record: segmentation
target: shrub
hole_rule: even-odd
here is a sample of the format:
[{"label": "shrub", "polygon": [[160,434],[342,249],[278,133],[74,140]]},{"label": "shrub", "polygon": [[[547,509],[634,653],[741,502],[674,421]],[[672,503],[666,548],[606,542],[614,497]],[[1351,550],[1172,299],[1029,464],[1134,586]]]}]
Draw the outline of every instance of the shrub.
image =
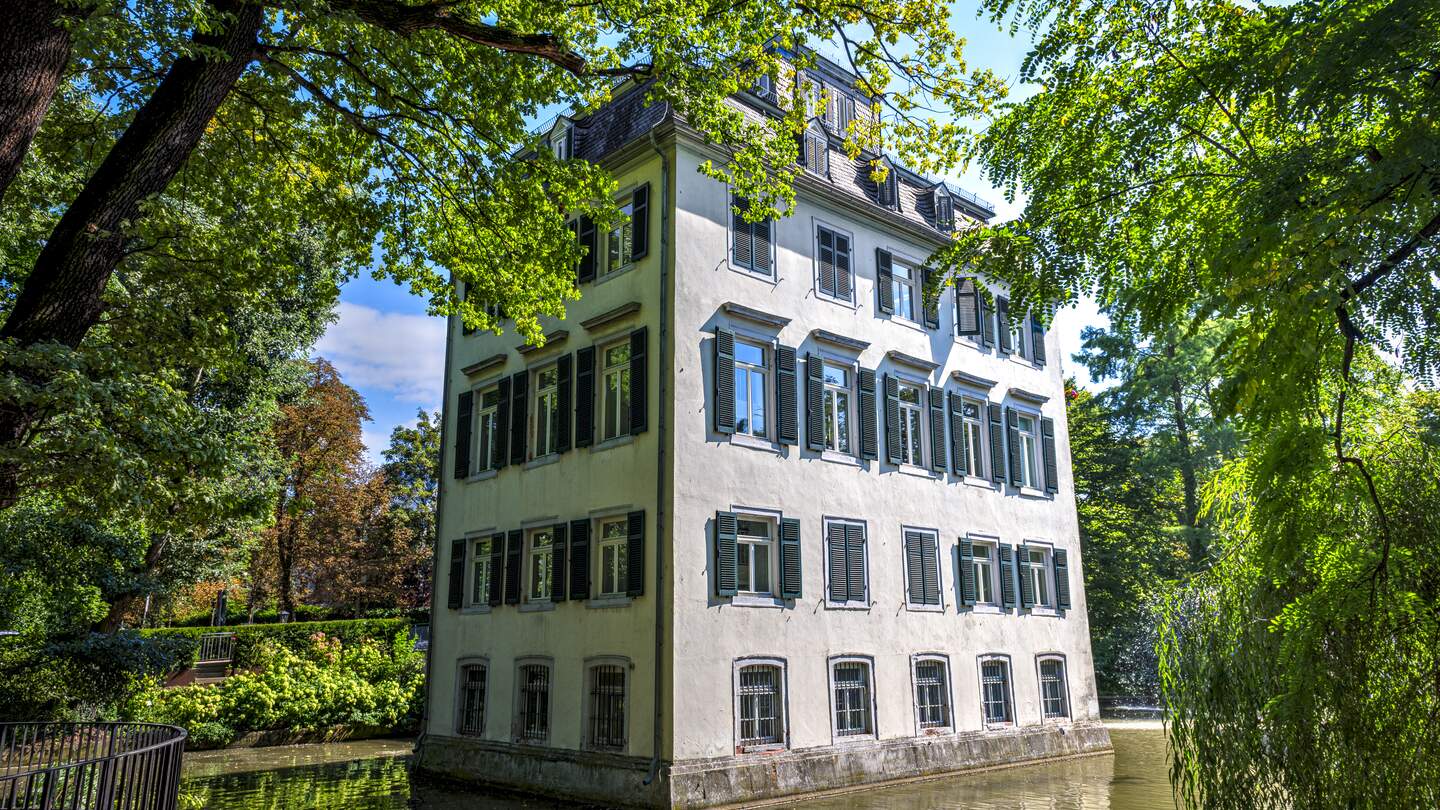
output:
[{"label": "shrub", "polygon": [[337,639],[343,644],[352,644],[367,640],[376,640],[388,645],[398,632],[408,633],[411,623],[409,619],[395,618],[391,619],[370,619],[261,625],[244,625],[222,628],[207,627],[150,629],[141,631],[143,637],[159,639],[166,638],[183,639],[190,645],[188,653],[183,659],[185,666],[194,662],[200,636],[208,633],[222,631],[235,633],[236,639],[234,654],[236,667],[240,669],[249,668],[263,663],[263,658],[256,654],[256,645],[267,638],[292,651],[305,651],[308,647],[310,637],[317,633]]}]

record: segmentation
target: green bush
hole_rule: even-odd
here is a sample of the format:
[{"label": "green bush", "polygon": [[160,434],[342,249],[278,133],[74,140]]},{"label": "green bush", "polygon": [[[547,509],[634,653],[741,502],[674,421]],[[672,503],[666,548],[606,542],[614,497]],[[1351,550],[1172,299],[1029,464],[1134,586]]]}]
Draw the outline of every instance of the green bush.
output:
[{"label": "green bush", "polygon": [[150,629],[141,631],[142,637],[158,639],[169,638],[186,640],[191,646],[183,660],[186,665],[194,662],[200,636],[217,631],[236,633],[234,657],[236,669],[248,668],[264,663],[264,658],[256,655],[257,645],[266,640],[273,641],[291,651],[302,652],[308,649],[312,635],[319,633],[348,645],[366,640],[377,640],[387,644],[399,633],[408,633],[412,623],[408,618],[368,619],[260,625],[242,625],[224,628],[203,627]]},{"label": "green bush", "polygon": [[[362,609],[359,616],[350,608],[340,607],[301,605],[290,618],[292,622],[334,621],[352,619],[373,619],[404,618],[416,622],[428,622],[428,610],[395,607]],[[209,627],[212,618],[211,611],[199,611],[177,617],[167,622],[165,627],[172,628],[203,627],[209,629],[221,629]],[[232,628],[252,623],[252,619],[241,604],[230,604],[227,610],[227,626]],[[274,607],[256,612],[253,617],[253,624],[275,624],[279,622],[278,612]]]}]

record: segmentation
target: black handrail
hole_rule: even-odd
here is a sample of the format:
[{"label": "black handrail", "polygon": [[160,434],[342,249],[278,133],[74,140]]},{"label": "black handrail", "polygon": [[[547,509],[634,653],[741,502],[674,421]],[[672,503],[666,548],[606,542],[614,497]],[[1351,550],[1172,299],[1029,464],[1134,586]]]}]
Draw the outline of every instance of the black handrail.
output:
[{"label": "black handrail", "polygon": [[180,727],[143,723],[0,723],[0,810],[172,810],[176,808],[186,731]]}]

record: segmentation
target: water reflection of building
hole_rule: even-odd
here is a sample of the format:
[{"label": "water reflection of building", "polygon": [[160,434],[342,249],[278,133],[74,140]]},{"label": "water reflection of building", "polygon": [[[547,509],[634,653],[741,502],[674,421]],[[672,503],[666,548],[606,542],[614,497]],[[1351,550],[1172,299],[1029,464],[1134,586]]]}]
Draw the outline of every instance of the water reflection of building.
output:
[{"label": "water reflection of building", "polygon": [[[824,64],[804,78],[823,84],[832,101],[804,134],[796,211],[784,221],[747,223],[726,187],[697,173],[698,164],[721,156],[682,122],[633,91],[586,119],[557,121],[549,142],[559,155],[597,161],[614,172],[630,223],[604,234],[583,220],[573,226],[590,253],[577,272],[583,297],[564,322],[548,322],[543,348],[450,324],[446,438],[428,717],[418,761],[424,769],[468,779],[604,801],[666,806],[713,805],[1109,748],[1095,698],[1057,343],[1036,318],[1010,310],[1003,288],[975,279],[926,304],[924,260],[956,229],[994,216],[984,201],[891,165],[884,179],[837,148],[846,120],[868,109],[845,95],[852,78]],[[775,110],[769,87],[735,101],[757,115]]]}]

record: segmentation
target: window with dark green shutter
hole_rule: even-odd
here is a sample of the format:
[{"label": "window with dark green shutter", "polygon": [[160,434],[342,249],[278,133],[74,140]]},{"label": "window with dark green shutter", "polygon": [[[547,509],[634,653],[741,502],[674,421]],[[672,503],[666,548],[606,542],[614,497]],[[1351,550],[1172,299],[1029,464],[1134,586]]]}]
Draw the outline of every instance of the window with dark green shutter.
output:
[{"label": "window with dark green shutter", "polygon": [[777,441],[784,445],[795,445],[798,441],[797,384],[797,365],[796,350],[792,347],[780,345],[775,348],[776,362],[776,379]]},{"label": "window with dark green shutter", "polygon": [[728,434],[735,432],[735,346],[734,333],[717,327],[713,344],[713,397],[714,429],[718,432]]},{"label": "window with dark green shutter", "polygon": [[459,610],[463,603],[466,547],[468,542],[462,539],[451,541],[447,588],[447,608]]},{"label": "window with dark green shutter", "polygon": [[962,605],[969,606],[975,605],[977,600],[977,589],[976,572],[974,562],[974,547],[972,541],[964,536],[958,539],[957,549],[959,565],[960,581],[960,600]]},{"label": "window with dark green shutter", "polygon": [[551,580],[551,600],[555,602],[565,601],[567,594],[568,569],[566,562],[568,547],[568,524],[562,522],[556,524],[552,527],[553,537],[552,561],[550,570]]},{"label": "window with dark green shutter", "polygon": [[824,418],[823,400],[824,396],[824,361],[816,354],[807,354],[806,367],[805,403],[807,411],[806,426],[807,448],[818,451],[825,448],[826,422]]},{"label": "window with dark green shutter", "polygon": [[1031,334],[1032,348],[1031,359],[1038,365],[1043,367],[1046,363],[1045,338],[1045,331],[1042,321],[1037,313],[1032,313],[1031,322]]},{"label": "window with dark green shutter", "polygon": [[923,288],[922,295],[923,301],[924,323],[927,328],[939,329],[939,305],[940,291],[934,288],[934,271],[927,266],[922,270]]},{"label": "window with dark green shutter", "polygon": [[1013,339],[1014,335],[1013,326],[1010,321],[1008,298],[996,297],[996,316],[1000,351],[1010,353],[1014,351]]},{"label": "window with dark green shutter", "polygon": [[886,454],[887,461],[892,464],[900,464],[902,460],[902,448],[900,423],[901,415],[898,379],[888,374],[883,376],[883,382],[885,401],[885,420]]},{"label": "window with dark green shutter", "polygon": [[1016,551],[1016,566],[1019,585],[1019,601],[1021,609],[1029,609],[1036,604],[1035,585],[1032,570],[1031,550],[1027,545],[1021,544]]},{"label": "window with dark green shutter", "polygon": [[780,597],[786,599],[797,599],[802,597],[802,549],[799,519],[783,518],[779,521],[780,537],[779,554],[780,560]]},{"label": "window with dark green shutter", "polygon": [[556,360],[557,380],[556,404],[558,412],[558,418],[556,422],[555,449],[558,453],[567,452],[571,446],[571,420],[573,404],[573,357],[567,353]]},{"label": "window with dark green shutter", "polygon": [[958,393],[950,392],[947,396],[947,411],[950,433],[951,470],[957,475],[965,475],[969,473],[970,464],[968,458],[965,424],[963,412],[963,399]]},{"label": "window with dark green shutter", "polygon": [[649,192],[649,184],[643,184],[632,193],[632,235],[633,241],[631,259],[636,260],[643,258],[648,254],[648,244],[649,214],[648,208]]},{"label": "window with dark green shutter", "polygon": [[647,349],[648,331],[646,327],[640,327],[631,333],[629,366],[630,378],[630,435],[639,435],[648,429],[648,362]]},{"label": "window with dark green shutter", "polygon": [[574,446],[578,448],[591,446],[594,440],[596,348],[592,346],[581,348],[575,352],[574,415]]},{"label": "window with dark green shutter", "polygon": [[492,441],[490,465],[493,469],[500,469],[508,463],[510,452],[511,398],[511,379],[507,377],[499,380],[496,389],[498,401],[494,426],[495,433]]},{"label": "window with dark green shutter", "polygon": [[850,237],[846,234],[838,232],[824,226],[817,226],[816,238],[817,250],[817,290],[819,294],[850,303],[853,299],[853,291]]},{"label": "window with dark green shutter", "polygon": [[469,476],[471,469],[471,456],[474,392],[467,390],[459,395],[457,407],[456,438],[454,457],[454,477],[461,480]]},{"label": "window with dark green shutter", "polygon": [[505,596],[504,600],[506,604],[519,604],[521,595],[521,573],[522,551],[524,539],[522,530],[512,530],[507,534],[506,545],[505,576]]},{"label": "window with dark green shutter", "polygon": [[626,561],[627,595],[631,597],[642,596],[644,591],[645,555],[644,533],[645,527],[645,512],[641,511],[632,511],[627,514],[627,557]]},{"label": "window with dark green shutter", "polygon": [[715,525],[714,571],[716,592],[721,596],[734,596],[737,592],[737,572],[738,520],[735,512],[716,512]]},{"label": "window with dark green shutter", "polygon": [[1014,486],[1019,487],[1025,485],[1024,470],[1022,463],[1022,456],[1023,448],[1021,443],[1018,413],[1014,409],[1006,408],[1006,418],[1007,454],[1010,483]]},{"label": "window with dark green shutter", "polygon": [[947,468],[945,420],[945,412],[944,408],[945,394],[941,388],[930,387],[928,391],[928,407],[930,426],[931,454],[930,460],[932,469],[943,473]]},{"label": "window with dark green shutter", "polygon": [[877,248],[876,273],[877,307],[878,311],[885,314],[893,314],[894,310],[893,268],[892,255],[889,251]]},{"label": "window with dark green shutter", "polygon": [[1015,550],[1013,546],[1008,544],[1000,544],[998,548],[999,556],[1000,604],[1003,609],[1008,610],[1015,608],[1017,603],[1015,560]]},{"label": "window with dark green shutter", "polygon": [[771,276],[773,252],[772,221],[768,218],[755,222],[747,222],[744,213],[749,205],[743,198],[732,195],[732,250],[731,254],[732,262],[736,267],[759,275]]},{"label": "window with dark green shutter", "polygon": [[510,435],[510,464],[521,464],[526,461],[528,432],[527,427],[527,412],[529,371],[521,371],[511,376]]},{"label": "window with dark green shutter", "polygon": [[1058,492],[1058,469],[1056,451],[1054,420],[1047,417],[1041,417],[1041,446],[1043,459],[1044,483],[1047,492],[1054,493]]},{"label": "window with dark green shutter", "polygon": [[840,520],[826,521],[827,567],[827,598],[830,603],[852,606],[868,606],[867,581],[866,536],[864,523]]},{"label": "window with dark green shutter", "polygon": [[860,458],[873,460],[878,458],[878,436],[876,398],[876,375],[874,370],[861,368],[857,375],[859,395]]},{"label": "window with dark green shutter", "polygon": [[580,282],[587,282],[595,280],[598,252],[596,240],[596,232],[593,221],[589,216],[583,216],[579,218],[578,235],[579,246],[583,254],[577,270],[577,277]]},{"label": "window with dark green shutter", "polygon": [[1055,603],[1057,608],[1061,610],[1067,610],[1071,608],[1071,601],[1068,568],[1068,556],[1065,550],[1055,549],[1052,553],[1055,587]]},{"label": "window with dark green shutter", "polygon": [[979,290],[980,334],[983,345],[987,347],[995,345],[995,325],[991,300],[987,291]]},{"label": "window with dark green shutter", "polygon": [[502,605],[505,581],[505,564],[506,542],[504,533],[496,533],[490,537],[490,575],[488,601],[489,606]]},{"label": "window with dark green shutter", "polygon": [[1002,406],[995,403],[989,403],[987,409],[988,416],[991,469],[991,479],[998,483],[1004,483],[1007,479],[1004,427],[1002,419]]},{"label": "window with dark green shutter", "polygon": [[956,288],[955,304],[956,314],[956,332],[958,336],[978,337],[981,332],[981,297],[977,288],[977,281],[972,278],[965,278],[960,281]]},{"label": "window with dark green shutter", "polygon": [[578,519],[570,521],[569,532],[569,597],[574,600],[588,599],[590,595],[590,553],[591,525],[589,519]]},{"label": "window with dark green shutter", "polygon": [[906,565],[907,603],[912,606],[937,607],[941,605],[939,588],[938,543],[936,534],[932,532],[906,529],[903,534]]}]

